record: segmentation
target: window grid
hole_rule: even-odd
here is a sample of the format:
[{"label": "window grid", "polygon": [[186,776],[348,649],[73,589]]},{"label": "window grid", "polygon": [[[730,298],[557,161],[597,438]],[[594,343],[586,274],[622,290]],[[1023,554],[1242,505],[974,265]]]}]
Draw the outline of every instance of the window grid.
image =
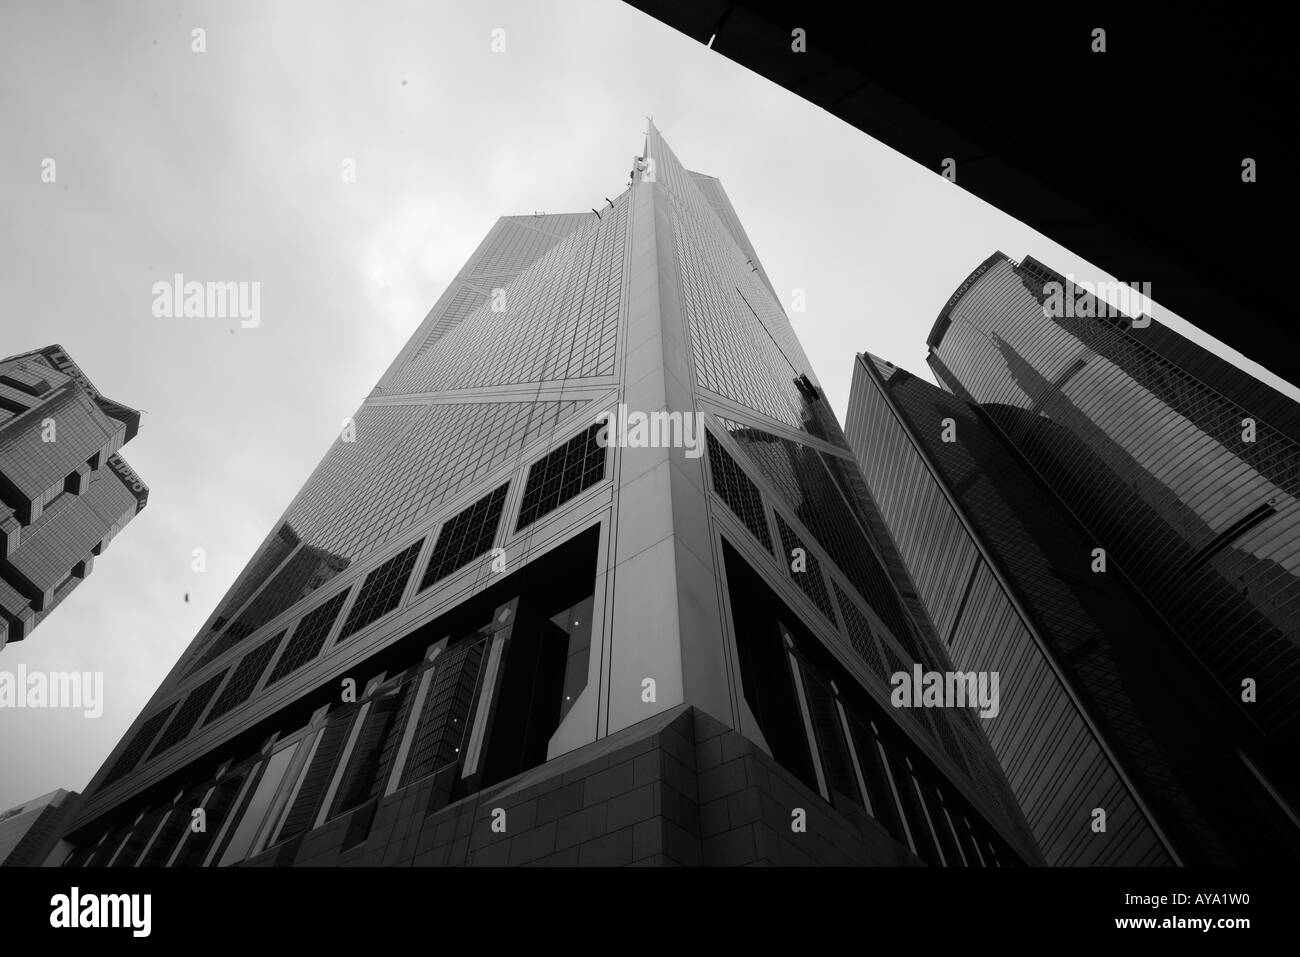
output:
[{"label": "window grid", "polygon": [[367,575],[356,600],[342,629],[338,641],[343,641],[362,628],[395,609],[400,601],[424,540],[420,539],[392,558],[373,570]]},{"label": "window grid", "polygon": [[303,617],[294,632],[267,682],[268,687],[317,657],[324,645],[327,636],[350,590],[345,589]]},{"label": "window grid", "polygon": [[420,592],[489,551],[495,538],[506,499],[508,483],[502,485],[447,521],[440,531],[419,587]]},{"label": "window grid", "polygon": [[861,611],[855,602],[847,596],[836,582],[832,578],[832,585],[852,646],[857,653],[868,665],[873,673],[888,684],[888,676],[885,672],[868,619]]},{"label": "window grid", "polygon": [[397,374],[383,392],[433,391],[613,374],[619,304],[621,296],[628,195],[624,194],[599,220],[594,215],[518,274],[505,290],[504,309],[494,312],[490,298],[438,339],[437,345]]},{"label": "window grid", "polygon": [[220,686],[228,670],[223,669],[193,689],[186,698],[158,742],[150,757],[156,757],[188,736],[206,706]]},{"label": "window grid", "polygon": [[516,527],[516,533],[557,508],[562,504],[604,479],[606,464],[606,449],[597,443],[597,435],[604,426],[597,423],[531,465],[524,491],[520,514]]},{"label": "window grid", "polygon": [[134,769],[178,703],[174,701],[145,721],[131,743],[118,760],[105,778],[104,786],[108,786]]},{"label": "window grid", "polygon": [[[1006,440],[1028,462],[1155,605],[1240,708],[1240,675],[1271,674],[1273,692],[1241,710],[1264,731],[1283,730],[1300,714],[1300,652],[1292,637],[1300,627],[1300,537],[1289,533],[1300,526],[1300,456],[1291,437],[1217,390],[1212,367],[1204,380],[1162,353],[1183,348],[1195,362],[1195,348],[1161,329],[1129,330],[1123,322],[1083,316],[1046,317],[1039,297],[1048,271],[1003,262],[989,271],[951,308],[952,323],[936,350],[936,370],[948,389],[978,401]],[[1224,528],[1270,499],[1280,511],[1202,567],[1185,572],[1185,565]],[[1256,419],[1256,442],[1242,441],[1242,419]],[[1067,381],[1063,375],[1082,356],[1086,366]]]},{"label": "window grid", "polygon": [[734,514],[771,554],[773,547],[760,492],[712,433],[705,430],[714,492],[720,496]]},{"label": "window grid", "polygon": [[[845,501],[856,501],[853,488],[845,489],[850,480],[844,476],[838,483],[818,450],[755,428],[723,419],[730,435],[777,490],[854,588],[865,598],[882,621],[902,641],[910,641],[909,624],[893,585],[869,544],[868,532],[864,525],[868,520],[861,507],[852,510]],[[845,470],[853,466],[846,462]]]},{"label": "window grid", "polygon": [[[830,622],[835,624],[835,617],[826,588],[819,561],[777,512],[776,519],[784,553],[781,559],[790,577]],[[795,571],[792,566],[794,560],[793,553],[796,548],[801,550],[806,562],[806,567],[801,571]]]},{"label": "window grid", "polygon": [[215,701],[204,723],[208,725],[250,698],[259,680],[272,659],[279,644],[286,632],[282,630],[245,655],[233,672],[229,682]]}]

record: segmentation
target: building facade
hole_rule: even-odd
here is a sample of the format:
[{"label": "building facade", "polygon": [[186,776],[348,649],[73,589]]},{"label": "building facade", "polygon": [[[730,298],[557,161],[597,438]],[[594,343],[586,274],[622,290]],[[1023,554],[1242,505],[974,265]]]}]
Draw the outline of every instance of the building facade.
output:
[{"label": "building facade", "polygon": [[24,639],[91,571],[95,561],[115,535],[146,506],[149,490],[118,452],[138,432],[140,413],[102,395],[59,345],[53,345],[0,360],[0,645]]},{"label": "building facade", "polygon": [[997,252],[977,268],[945,305],[930,334],[929,363],[941,387],[978,405],[982,417],[1090,542],[1104,557],[1108,573],[1125,579],[1166,624],[1189,657],[1214,681],[1219,699],[1247,724],[1232,774],[1244,773],[1273,797],[1274,812],[1300,828],[1300,781],[1294,759],[1300,737],[1300,405],[1146,315],[1129,316],[1030,257],[1020,264]]},{"label": "building facade", "polygon": [[60,834],[70,821],[75,811],[80,794],[59,789],[0,813],[0,867],[41,866],[56,849]]},{"label": "building facade", "polygon": [[[998,253],[939,318],[930,337],[930,363],[941,386],[977,401],[990,420],[1175,630],[1240,710],[1267,735],[1293,736],[1300,717],[1300,406],[1146,316],[1134,320],[1099,308],[1094,297],[1030,258],[1018,265]],[[1065,288],[1066,309],[1051,307],[1052,285]],[[1242,682],[1255,682],[1254,700],[1244,700]]]},{"label": "building facade", "polygon": [[717,179],[685,170],[652,127],[622,194],[585,214],[504,217],[495,226],[389,368],[94,780],[69,835],[68,865],[623,864],[841,863],[995,866],[1041,863],[1038,847],[971,712],[891,708],[889,673],[948,663],[764,270]]},{"label": "building facade", "polygon": [[996,719],[983,724],[1049,863],[1076,865],[1204,865],[1291,864],[1300,859],[1300,834],[1270,792],[1241,758],[1241,749],[1259,746],[1258,732],[1223,695],[1170,629],[1122,576],[1098,572],[1090,539],[985,419],[978,407],[872,355],[858,356],[845,431],[866,479],[943,641],[959,669],[999,671],[1004,705]]}]

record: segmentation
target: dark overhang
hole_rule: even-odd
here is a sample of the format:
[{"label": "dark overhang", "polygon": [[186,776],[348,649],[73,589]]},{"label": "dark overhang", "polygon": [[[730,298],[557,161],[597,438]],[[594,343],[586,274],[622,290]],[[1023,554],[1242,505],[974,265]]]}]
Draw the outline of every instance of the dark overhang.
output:
[{"label": "dark overhang", "polygon": [[[1285,378],[1300,383],[1300,355],[1285,293],[1271,279],[1293,271],[1281,227],[1295,205],[1289,139],[1295,92],[1289,31],[1263,13],[1210,20],[1136,8],[973,7],[965,10],[833,3],[769,4],[753,0],[627,0],[634,6],[824,109],[937,173],[946,157],[956,160],[956,184],[1018,219],[1126,283],[1151,283],[1151,299]],[[1242,163],[1255,159],[1258,182],[1243,183]],[[1092,52],[1095,28],[1106,29],[1106,52]],[[805,30],[806,53],[791,50],[795,28]]]}]

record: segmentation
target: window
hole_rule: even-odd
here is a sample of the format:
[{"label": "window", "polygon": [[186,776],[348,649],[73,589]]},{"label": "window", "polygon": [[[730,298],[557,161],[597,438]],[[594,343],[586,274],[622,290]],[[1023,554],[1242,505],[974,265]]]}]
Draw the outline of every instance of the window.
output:
[{"label": "window", "polygon": [[108,786],[131,771],[138,763],[176,706],[176,702],[172,702],[167,707],[153,715],[142,724],[135,737],[105,778],[103,786]]},{"label": "window", "polygon": [[[987,821],[949,783],[949,770],[938,768],[915,742],[921,725],[899,717],[896,710],[879,704],[811,631],[805,618],[792,611],[724,538],[723,552],[744,695],[776,762],[839,807],[850,801],[864,808],[894,839],[931,866],[985,866],[994,863],[984,844],[970,841],[971,821],[987,833]],[[891,646],[882,645],[891,662],[904,670]],[[923,708],[914,713],[922,722],[931,717]],[[952,733],[941,723],[938,740]],[[1008,846],[1004,858],[1017,859]],[[951,749],[961,752],[954,737]]]},{"label": "window", "polygon": [[209,678],[191,691],[160,739],[151,756],[154,757],[178,743],[188,736],[204,709],[223,681],[227,670],[223,670]]},{"label": "window", "polygon": [[[244,793],[249,773],[254,768],[250,765],[239,772],[228,774],[209,789],[199,792],[192,801],[181,802],[172,816],[179,817],[181,844],[173,865],[179,867],[197,867],[209,863],[208,856],[216,839],[221,836],[224,824],[238,801]],[[204,811],[206,819],[206,830],[196,832],[191,829],[192,809],[201,806]]]},{"label": "window", "polygon": [[563,699],[560,704],[559,721],[563,719],[587,684],[589,667],[592,620],[594,609],[594,595],[550,618],[553,625],[568,633],[567,650],[562,691]]},{"label": "window", "polygon": [[274,753],[269,760],[248,804],[240,818],[234,833],[220,859],[220,867],[244,860],[264,822],[299,744],[296,742]]},{"label": "window", "polygon": [[340,642],[397,607],[400,601],[424,540],[421,539],[373,570],[367,575],[352,609],[340,632],[339,638]]},{"label": "window", "polygon": [[[791,578],[831,623],[835,624],[835,617],[818,559],[778,513],[776,519],[783,550],[782,562]],[[805,557],[803,567],[797,571],[794,565],[795,548]]]},{"label": "window", "polygon": [[268,686],[297,670],[319,654],[350,590],[346,589],[302,618],[268,680]]},{"label": "window", "polygon": [[281,822],[278,833],[273,836],[272,843],[283,842],[311,830],[314,825],[358,709],[354,706],[343,706],[330,715],[323,730],[318,732],[314,752],[310,754],[308,766],[301,779],[301,783],[289,809]]},{"label": "window", "polygon": [[772,553],[772,543],[766,519],[761,496],[756,486],[712,434],[706,430],[706,437],[713,489],[765,548]]},{"label": "window", "polygon": [[843,727],[832,688],[812,667],[805,666],[800,668],[804,683],[806,700],[824,772],[831,794],[832,804],[841,804],[845,799],[860,803],[856,779],[844,735]]},{"label": "window", "polygon": [[852,714],[849,718],[849,725],[855,756],[857,760],[856,767],[860,770],[865,791],[864,805],[870,814],[900,843],[908,843],[903,829],[898,806],[891,789],[890,783],[883,764],[874,724],[862,721],[860,717]]},{"label": "window", "polygon": [[405,727],[412,696],[413,684],[408,681],[395,686],[371,701],[344,773],[333,808],[333,815],[345,813],[381,796],[391,771],[401,730]]},{"label": "window", "polygon": [[932,866],[944,866],[945,862],[938,847],[933,828],[920,787],[914,776],[911,760],[896,751],[889,756],[897,797],[907,823],[907,831],[911,836],[916,854]]},{"label": "window", "polygon": [[727,581],[739,655],[743,692],[776,761],[815,791],[820,790],[783,640],[777,625],[777,604],[769,600],[770,590],[731,546],[724,541]]},{"label": "window", "polygon": [[832,579],[832,586],[853,648],[879,678],[888,684],[888,677],[885,672],[868,619],[854,601],[848,597],[836,582]]},{"label": "window", "polygon": [[508,482],[481,499],[446,522],[440,531],[418,590],[425,589],[489,551],[495,538],[506,497]]},{"label": "window", "polygon": [[478,676],[485,654],[487,638],[463,643],[443,653],[420,715],[402,778],[403,787],[427,776],[456,761],[466,734]]},{"label": "window", "polygon": [[516,531],[523,529],[590,487],[605,479],[606,449],[597,443],[597,436],[604,426],[597,423],[532,465],[529,470]]},{"label": "window", "polygon": [[177,805],[168,810],[160,828],[151,840],[138,864],[142,867],[154,867],[165,866],[188,828],[191,820],[188,808]]},{"label": "window", "polygon": [[151,810],[143,816],[118,854],[114,862],[114,866],[134,866],[170,808],[163,806]]},{"label": "window", "polygon": [[244,656],[234,671],[229,682],[215,701],[205,721],[205,725],[217,719],[250,698],[261,676],[269,663],[285,633],[281,631]]}]

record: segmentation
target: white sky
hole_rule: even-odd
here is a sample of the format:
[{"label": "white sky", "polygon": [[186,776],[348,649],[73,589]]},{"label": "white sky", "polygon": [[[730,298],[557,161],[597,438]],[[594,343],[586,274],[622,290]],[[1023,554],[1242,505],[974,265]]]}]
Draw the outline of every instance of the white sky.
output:
[{"label": "white sky", "polygon": [[[152,488],[149,505],[98,560],[92,574],[29,639],[0,651],[0,670],[103,671],[106,702],[99,720],[60,710],[0,710],[0,810],[58,787],[83,789],[388,364],[499,215],[585,210],[622,191],[650,114],[685,166],[720,177],[775,287],[788,305],[796,287],[806,291],[807,310],[790,318],[842,422],[855,352],[869,350],[926,377],[924,340],[942,304],[966,275],[996,249],[1093,281],[1112,278],[968,194],[954,186],[824,112],[622,3],[605,0],[502,2],[68,2],[8,0],[0,11],[0,356],[59,342],[107,396],[145,411],[140,433],[123,455]],[[261,325],[243,330],[237,320],[154,318],[152,284],[180,272],[189,280],[261,282]],[[194,27],[206,29],[207,53],[190,51]],[[342,183],[343,159],[356,159],[357,183]],[[190,570],[194,548],[206,549],[207,572]],[[45,157],[57,162],[57,182],[41,183]],[[506,52],[489,50],[494,28],[505,29]],[[1158,307],[1152,315],[1183,332],[1188,326]]]}]

